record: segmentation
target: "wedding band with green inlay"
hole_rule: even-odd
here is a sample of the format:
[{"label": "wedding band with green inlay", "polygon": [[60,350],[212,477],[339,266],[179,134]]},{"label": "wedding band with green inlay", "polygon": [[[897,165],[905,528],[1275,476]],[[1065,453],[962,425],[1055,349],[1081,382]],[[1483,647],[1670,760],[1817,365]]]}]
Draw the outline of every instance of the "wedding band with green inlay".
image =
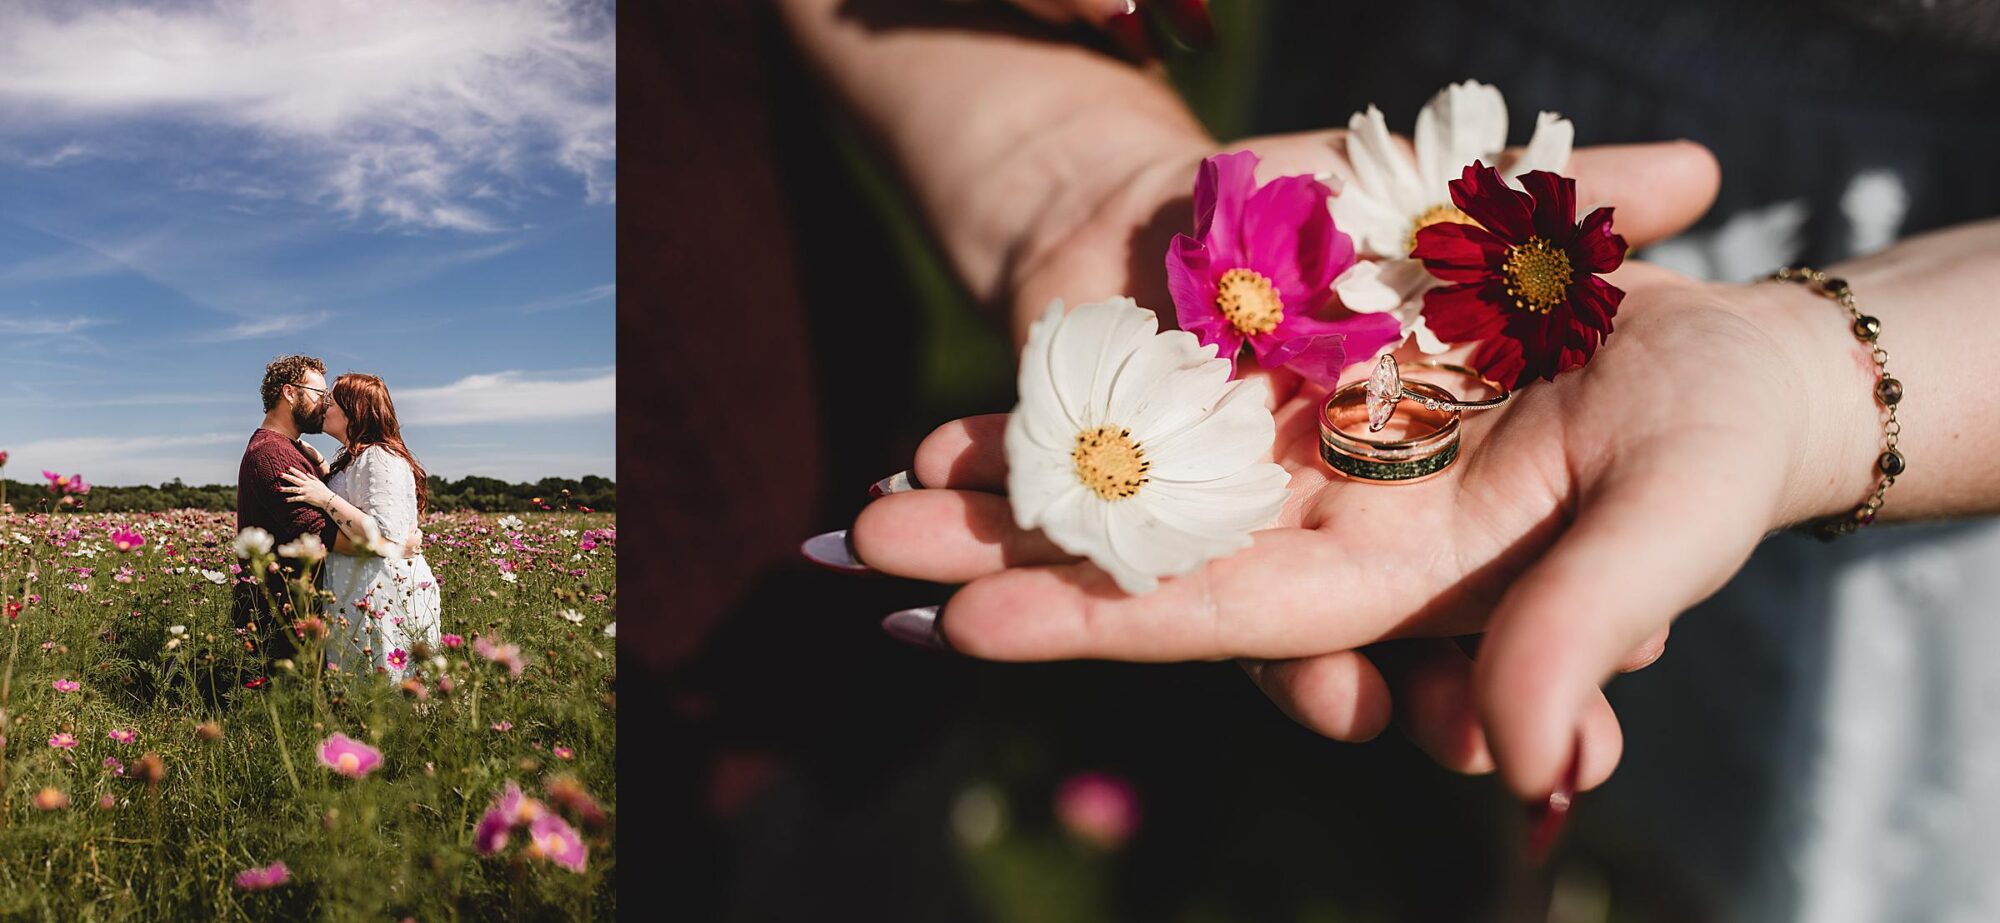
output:
[{"label": "wedding band with green inlay", "polygon": [[1417,400],[1415,406],[1393,416],[1397,429],[1386,437],[1372,436],[1366,381],[1357,381],[1336,389],[1322,406],[1320,424],[1322,440],[1321,456],[1331,470],[1348,477],[1376,483],[1413,483],[1445,471],[1459,455],[1459,414],[1456,397],[1438,385],[1417,381],[1400,382]]}]

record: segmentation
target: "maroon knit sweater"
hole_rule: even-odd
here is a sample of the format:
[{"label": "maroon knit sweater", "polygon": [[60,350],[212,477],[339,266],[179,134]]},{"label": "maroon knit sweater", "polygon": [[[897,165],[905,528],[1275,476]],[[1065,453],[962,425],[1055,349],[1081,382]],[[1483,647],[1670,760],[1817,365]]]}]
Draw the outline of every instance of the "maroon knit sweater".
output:
[{"label": "maroon knit sweater", "polygon": [[332,549],[339,529],[325,513],[305,503],[292,503],[281,489],[289,484],[281,477],[287,469],[295,467],[318,476],[319,470],[298,442],[271,430],[259,427],[251,436],[239,468],[237,499],[237,531],[254,526],[270,533],[276,545],[284,545],[308,533],[317,533],[327,548]]}]

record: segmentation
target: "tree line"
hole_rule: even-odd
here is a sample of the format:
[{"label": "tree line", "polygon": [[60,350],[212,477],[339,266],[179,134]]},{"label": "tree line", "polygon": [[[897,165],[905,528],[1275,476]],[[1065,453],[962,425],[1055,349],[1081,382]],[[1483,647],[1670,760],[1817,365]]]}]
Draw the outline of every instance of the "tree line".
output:
[{"label": "tree line", "polygon": [[[593,510],[616,511],[615,482],[602,476],[587,475],[580,479],[546,478],[530,483],[512,483],[489,477],[469,476],[452,481],[433,475],[428,478],[429,508],[434,511],[525,512],[543,509],[588,508]],[[156,486],[92,486],[73,509],[101,512],[156,512],[182,508],[232,512],[236,505],[236,486],[216,484],[193,486],[176,479]],[[46,483],[6,480],[5,497],[17,512],[28,512],[53,506]]]}]

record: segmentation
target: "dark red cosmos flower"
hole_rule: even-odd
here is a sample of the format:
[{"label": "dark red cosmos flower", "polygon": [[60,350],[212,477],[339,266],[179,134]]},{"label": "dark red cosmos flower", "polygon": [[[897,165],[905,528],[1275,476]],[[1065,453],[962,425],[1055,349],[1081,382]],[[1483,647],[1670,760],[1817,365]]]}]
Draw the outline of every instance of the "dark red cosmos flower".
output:
[{"label": "dark red cosmos flower", "polygon": [[1597,276],[1620,266],[1628,245],[1612,228],[1612,208],[1602,206],[1577,223],[1574,180],[1548,171],[1532,171],[1519,177],[1526,193],[1508,187],[1495,169],[1476,161],[1449,187],[1453,203],[1478,225],[1446,222],[1420,228],[1412,255],[1448,285],[1426,292],[1424,314],[1428,327],[1444,342],[1482,342],[1470,361],[1487,377],[1511,389],[1535,377],[1553,380],[1558,373],[1583,366],[1612,331],[1612,320],[1625,293]]}]

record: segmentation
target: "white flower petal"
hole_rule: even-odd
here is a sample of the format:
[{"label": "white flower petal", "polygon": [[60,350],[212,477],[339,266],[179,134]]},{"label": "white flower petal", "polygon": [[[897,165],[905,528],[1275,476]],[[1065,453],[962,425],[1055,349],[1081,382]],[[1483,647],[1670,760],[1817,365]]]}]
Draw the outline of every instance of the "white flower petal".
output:
[{"label": "white flower petal", "polygon": [[1358,261],[1334,280],[1333,286],[1341,301],[1342,306],[1355,313],[1379,313],[1394,310],[1403,303],[1402,294],[1382,280],[1381,262],[1363,260]]},{"label": "white flower petal", "polygon": [[1052,335],[1048,353],[1049,370],[1056,397],[1080,430],[1102,425],[1112,383],[1125,360],[1158,332],[1158,317],[1126,297],[1079,305],[1064,316]]},{"label": "white flower petal", "polygon": [[1230,374],[1230,362],[1216,357],[1216,345],[1202,345],[1193,334],[1183,331],[1165,331],[1153,337],[1129,357],[1116,374],[1106,408],[1104,422],[1133,430],[1134,437],[1143,440],[1143,431],[1162,415],[1199,413],[1201,402],[1220,391]]},{"label": "white flower petal", "polygon": [[1388,204],[1394,211],[1413,217],[1430,203],[1421,200],[1429,195],[1410,158],[1401,145],[1388,131],[1384,117],[1377,107],[1370,105],[1365,113],[1354,113],[1350,119],[1346,146],[1347,158],[1355,170],[1357,183],[1378,199]]},{"label": "white flower petal", "polygon": [[1071,416],[1057,395],[1051,374],[1050,353],[1056,331],[1064,319],[1064,307],[1061,298],[1050,303],[1043,316],[1032,324],[1021,357],[1017,380],[1019,401],[1010,420],[1010,434],[1015,418],[1023,421],[1023,436],[1031,439],[1049,449],[1062,449],[1082,428]]},{"label": "white flower petal", "polygon": [[1110,504],[1079,484],[1076,489],[1059,497],[1044,510],[1040,528],[1053,544],[1070,554],[1097,560],[1109,550],[1106,523]]},{"label": "white flower petal", "polygon": [[1017,526],[1025,530],[1039,527],[1049,506],[1069,491],[1085,489],[1077,476],[1073,462],[1066,449],[1054,449],[1043,446],[1029,435],[1033,428],[1026,412],[1016,412],[1009,419],[1004,440],[1008,466],[1007,486]]},{"label": "white flower petal", "polygon": [[1183,529],[1153,514],[1152,504],[1121,502],[1110,505],[1107,520],[1108,555],[1103,559],[1094,559],[1129,593],[1150,592],[1156,585],[1156,578],[1181,575],[1198,568],[1209,559],[1232,553],[1251,544],[1246,533],[1205,533]]},{"label": "white flower petal", "polygon": [[1414,138],[1419,176],[1427,191],[1448,202],[1448,182],[1461,176],[1464,168],[1476,160],[1482,160],[1489,166],[1497,166],[1494,159],[1506,146],[1508,119],[1504,100],[1498,89],[1490,85],[1468,80],[1442,88],[1420,111]]},{"label": "white flower petal", "polygon": [[1254,531],[1272,525],[1289,495],[1287,487],[1291,476],[1283,467],[1270,463],[1258,463],[1226,477],[1204,482],[1185,483],[1160,481],[1149,483],[1145,492],[1146,502],[1154,515],[1185,530],[1205,534]]},{"label": "white flower petal", "polygon": [[1236,382],[1206,416],[1177,431],[1143,444],[1152,479],[1174,481],[1205,481],[1229,475],[1269,455],[1275,436],[1275,425],[1266,403],[1270,389],[1262,377]]},{"label": "white flower petal", "polygon": [[1543,111],[1538,114],[1536,128],[1528,144],[1519,157],[1507,167],[1506,176],[1513,179],[1527,172],[1538,170],[1563,173],[1567,168],[1574,141],[1574,125],[1554,112]]}]

